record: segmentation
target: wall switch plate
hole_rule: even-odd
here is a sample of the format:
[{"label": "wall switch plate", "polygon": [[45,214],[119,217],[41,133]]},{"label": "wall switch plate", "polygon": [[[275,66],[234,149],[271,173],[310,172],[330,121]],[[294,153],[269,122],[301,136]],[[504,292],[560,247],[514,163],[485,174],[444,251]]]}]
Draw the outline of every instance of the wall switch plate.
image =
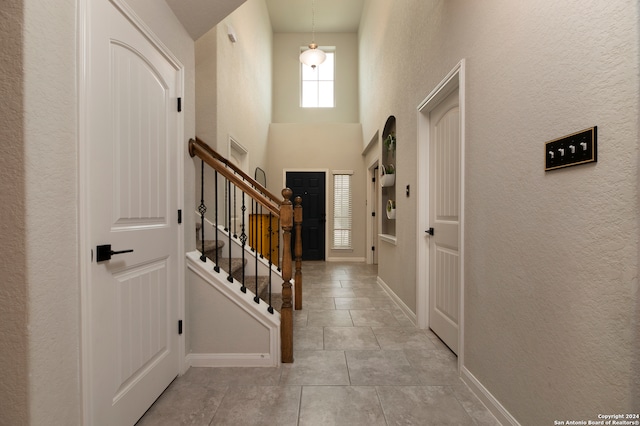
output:
[{"label": "wall switch plate", "polygon": [[548,171],[597,161],[597,126],[554,140],[545,143],[545,171]]}]

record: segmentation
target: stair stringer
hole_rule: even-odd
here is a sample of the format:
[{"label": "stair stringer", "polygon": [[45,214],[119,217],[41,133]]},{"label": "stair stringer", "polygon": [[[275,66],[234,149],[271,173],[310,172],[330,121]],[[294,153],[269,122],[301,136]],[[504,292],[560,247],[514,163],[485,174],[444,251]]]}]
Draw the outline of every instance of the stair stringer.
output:
[{"label": "stair stringer", "polygon": [[[251,324],[252,329],[244,328],[249,326],[233,322],[226,318],[215,318],[217,310],[206,311],[206,315],[215,317],[211,321],[214,326],[224,327],[224,334],[230,334],[237,337],[229,339],[228,346],[234,346],[238,336],[249,332],[254,333],[260,327],[266,328],[266,346],[262,351],[251,350],[245,351],[218,349],[214,352],[196,352],[189,353],[186,357],[187,366],[204,367],[231,367],[248,366],[263,367],[272,366],[276,367],[280,365],[281,356],[280,331],[280,314],[276,311],[272,314],[267,311],[267,304],[261,301],[258,305],[253,299],[253,293],[243,293],[237,280],[231,283],[227,280],[227,272],[213,272],[213,262],[208,259],[205,263],[200,260],[200,252],[194,251],[186,254],[188,273],[187,281],[189,286],[194,281],[201,280],[209,286],[211,290],[218,293],[214,295],[217,303],[221,303],[228,309],[243,318],[243,322]],[[200,328],[202,324],[187,324],[186,329],[188,333]],[[215,337],[216,344],[225,346],[224,340]],[[191,318],[198,316],[201,312],[189,312]],[[229,331],[229,327],[239,327],[243,329]],[[196,339],[192,337],[188,339],[191,343]],[[188,309],[196,309],[193,305]]]}]

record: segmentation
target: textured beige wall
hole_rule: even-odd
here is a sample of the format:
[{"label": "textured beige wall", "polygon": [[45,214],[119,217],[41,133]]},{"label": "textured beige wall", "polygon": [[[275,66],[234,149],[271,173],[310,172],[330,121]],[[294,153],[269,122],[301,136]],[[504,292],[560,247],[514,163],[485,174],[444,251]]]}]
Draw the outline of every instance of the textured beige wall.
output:
[{"label": "textured beige wall", "polygon": [[196,86],[196,136],[211,145],[216,141],[217,117],[217,43],[218,31],[214,28],[201,37],[195,42]]},{"label": "textured beige wall", "polygon": [[[253,175],[256,166],[265,167],[266,149],[271,112],[272,93],[271,80],[272,37],[268,12],[264,0],[249,0],[216,26],[218,44],[217,48],[218,58],[217,94],[218,98],[217,129],[217,145],[223,155],[228,156],[228,139],[230,135],[249,151],[249,174]],[[238,39],[237,43],[231,43],[227,35],[227,24],[231,24],[235,30]]]},{"label": "textured beige wall", "polygon": [[[225,157],[229,158],[229,138],[231,137],[248,151],[248,164],[245,171],[252,177],[257,166],[266,169],[266,150],[269,125],[271,121],[271,87],[272,35],[268,13],[264,0],[249,0],[207,33],[196,41],[196,87],[197,119],[196,124],[197,136]],[[211,168],[205,167],[205,202],[208,206],[207,217],[214,222],[215,215],[213,205],[215,197],[214,174]],[[197,204],[200,204],[200,161],[193,160],[191,168],[195,168],[197,184],[195,188]],[[232,44],[227,35],[228,24],[235,30],[237,42]],[[224,217],[224,205],[220,204],[220,217]]]},{"label": "textured beige wall", "polygon": [[[466,142],[465,323],[464,360],[466,368],[524,425],[552,424],[554,420],[592,418],[604,412],[636,412],[639,406],[638,281],[638,89],[638,2],[629,0],[556,2],[470,1],[408,1],[401,6],[386,0],[369,1],[360,31],[360,103],[364,135],[375,134],[389,114],[397,116],[397,163],[400,182],[416,184],[417,106],[456,63],[466,57]],[[415,220],[397,222],[398,246],[380,250],[380,275],[410,306],[415,280]],[[594,164],[548,173],[543,172],[544,142],[597,124],[600,160]],[[408,214],[416,209],[413,203],[407,203]]]},{"label": "textured beige wall", "polygon": [[[253,177],[256,166],[266,170],[266,150],[271,112],[271,68],[272,34],[265,0],[249,0],[195,42],[196,61],[196,135],[225,157],[229,156],[229,136],[248,150],[248,166],[246,172]],[[192,321],[201,319],[208,323],[207,310],[198,300],[211,296],[215,290],[209,287],[192,285],[187,287],[188,311],[194,327],[187,334],[187,352],[201,353],[206,352],[220,352],[210,348],[212,339],[224,336]],[[206,217],[215,222],[215,195],[214,174],[208,165],[205,169],[205,202],[208,207]],[[196,195],[193,203],[186,205],[197,206],[200,202],[200,159],[192,160],[188,169],[194,171],[196,184],[187,188],[187,192]],[[228,24],[235,30],[237,42],[232,44],[227,35]],[[224,203],[220,201],[220,221],[224,219]],[[195,235],[193,225],[189,226],[186,233]],[[222,193],[222,179],[218,178]]]},{"label": "textured beige wall", "polygon": [[28,341],[27,328],[28,324],[26,272],[25,202],[24,119],[23,99],[24,95],[22,82],[23,76],[23,5],[21,0],[10,0],[3,3],[0,21],[0,95],[5,102],[0,103],[0,218],[0,233],[2,241],[0,245],[0,275],[2,282],[0,293],[0,357],[0,378],[0,423],[13,425],[28,424]]},{"label": "textured beige wall", "polygon": [[[23,219],[15,219],[18,227],[24,229],[23,273],[27,294],[14,290],[15,307],[28,305],[28,395],[29,423],[57,425],[80,424],[82,400],[80,386],[80,283],[78,257],[78,205],[77,72],[77,27],[78,11],[76,1],[28,0],[24,2],[23,60],[24,68],[23,91],[23,135],[24,139],[23,164],[12,166],[16,171],[13,198],[24,199]],[[145,0],[130,0],[134,9],[186,67],[185,82],[185,134],[194,133],[193,43],[164,2]],[[21,350],[18,344],[15,352],[16,374],[25,374]],[[18,400],[16,415],[23,417],[21,404]],[[6,424],[26,424],[26,421],[15,420]],[[21,386],[16,386],[16,395],[20,398]],[[23,189],[20,183],[21,175],[24,179]]]},{"label": "textured beige wall", "polygon": [[326,192],[328,202],[326,227],[331,231],[333,224],[332,211],[333,205],[332,170],[353,170],[352,182],[353,188],[352,208],[353,212],[352,233],[353,250],[331,250],[332,233],[328,232],[326,243],[329,249],[328,258],[351,258],[364,259],[366,255],[365,251],[366,195],[366,170],[361,154],[361,144],[362,138],[361,125],[353,123],[320,123],[316,124],[302,123],[273,123],[270,128],[267,175],[270,191],[279,195],[284,185],[284,170],[327,169],[329,177]]},{"label": "textured beige wall", "polygon": [[275,33],[274,37],[273,60],[273,88],[274,92],[273,111],[273,123],[297,123],[338,122],[355,123],[359,122],[358,93],[358,40],[356,33],[316,34],[316,42],[322,46],[335,46],[335,108],[300,108],[300,64],[299,59],[300,47],[310,44],[309,33]]},{"label": "textured beige wall", "polygon": [[[249,0],[211,30],[216,36],[205,35],[197,41],[198,49],[198,62],[205,60],[199,55],[207,55],[209,51],[216,54],[215,86],[217,101],[216,112],[201,111],[197,113],[206,115],[205,122],[211,115],[215,123],[215,140],[211,145],[223,155],[228,156],[229,137],[232,137],[249,151],[249,172],[251,176],[256,166],[264,168],[265,156],[269,125],[271,121],[271,78],[272,38],[269,17],[264,0]],[[231,25],[235,30],[237,42],[232,44],[227,35],[227,25]],[[211,84],[207,77],[198,76],[198,84]],[[198,122],[197,128],[207,124]],[[201,42],[208,45],[201,47]]]}]

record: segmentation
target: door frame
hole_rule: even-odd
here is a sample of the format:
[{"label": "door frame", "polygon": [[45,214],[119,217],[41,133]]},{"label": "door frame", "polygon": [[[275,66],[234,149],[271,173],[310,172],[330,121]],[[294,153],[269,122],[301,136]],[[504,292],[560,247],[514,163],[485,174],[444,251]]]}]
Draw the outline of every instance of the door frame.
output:
[{"label": "door frame", "polygon": [[[459,90],[458,101],[460,113],[460,241],[459,253],[460,259],[459,265],[460,287],[459,314],[458,353],[458,369],[464,364],[464,269],[465,247],[464,243],[465,215],[465,81],[465,61],[463,58],[428,95],[418,106],[418,142],[417,147],[418,193],[417,237],[416,248],[418,261],[417,266],[416,306],[418,327],[423,328],[429,328],[429,262],[421,262],[420,259],[429,258],[429,238],[425,232],[429,227],[430,220],[429,213],[429,167],[430,127],[430,112],[455,89]],[[426,163],[426,167],[419,166]]]},{"label": "door frame", "polygon": [[[380,159],[377,157],[371,161],[368,167],[367,182],[368,193],[367,198],[366,226],[367,232],[366,246],[367,254],[367,264],[377,264],[378,260],[379,242],[378,236],[381,228],[381,217],[379,211],[379,202],[381,189],[379,185],[379,165]],[[375,246],[375,251],[370,249]],[[371,216],[374,211],[375,216]]]},{"label": "door frame", "polygon": [[236,164],[240,169],[249,175],[249,150],[244,145],[239,142],[237,138],[236,138],[230,134],[228,136],[228,157],[230,160],[233,156],[232,153],[236,153],[240,157],[241,164]]},{"label": "door frame", "polygon": [[[286,187],[287,172],[321,172],[325,174],[325,210],[326,214],[325,221],[325,230],[324,235],[325,240],[324,257],[325,261],[329,261],[329,249],[330,245],[329,234],[329,222],[328,218],[329,206],[329,169],[323,168],[283,168],[283,175],[282,188]],[[303,213],[304,217],[304,198],[302,201]],[[330,219],[333,221],[333,218]]]},{"label": "door frame", "polygon": [[[93,255],[90,237],[90,202],[88,133],[89,135],[87,108],[88,104],[90,77],[86,73],[90,61],[89,40],[91,35],[90,20],[90,4],[92,0],[78,0],[78,29],[77,56],[78,78],[78,136],[77,140],[78,166],[77,186],[78,190],[78,225],[80,292],[80,341],[82,418],[84,424],[91,424],[91,400],[92,384],[90,378],[92,363],[90,342],[91,328],[90,320],[91,316],[91,268]],[[111,2],[174,66],[178,73],[178,86],[176,90],[178,96],[183,97],[185,84],[185,68],[177,58],[129,6],[121,0],[101,0]],[[175,156],[177,185],[175,209],[184,211],[184,144],[185,140],[184,123],[184,113],[179,113],[176,125],[177,140]],[[178,295],[177,306],[178,319],[185,319],[185,285],[184,230],[183,226],[178,226],[176,240],[178,254],[176,258]],[[187,366],[185,356],[185,333],[177,337],[178,366],[175,367],[180,375],[186,371]]]}]

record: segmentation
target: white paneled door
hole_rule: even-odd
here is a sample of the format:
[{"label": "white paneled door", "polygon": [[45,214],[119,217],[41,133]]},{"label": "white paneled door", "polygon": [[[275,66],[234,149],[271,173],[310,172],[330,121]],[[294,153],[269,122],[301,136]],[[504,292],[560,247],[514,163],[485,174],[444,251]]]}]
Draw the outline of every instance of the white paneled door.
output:
[{"label": "white paneled door", "polygon": [[458,92],[457,88],[430,112],[430,178],[430,201],[430,226],[433,230],[430,239],[429,258],[429,290],[429,326],[449,347],[454,353],[458,353],[458,343],[460,288],[459,264],[460,230],[460,187],[461,183],[460,156],[460,115],[458,103]]},{"label": "white paneled door", "polygon": [[[180,138],[176,103],[181,89],[181,70],[120,7],[108,0],[87,1],[86,106],[88,175],[87,185],[89,241],[93,250],[87,294],[86,314],[88,343],[88,364],[83,371],[88,372],[85,406],[90,424],[132,426],[179,373],[177,316],[178,296],[177,151]],[[98,246],[110,245],[112,251],[133,251],[113,255],[110,260],[98,260]]]}]

